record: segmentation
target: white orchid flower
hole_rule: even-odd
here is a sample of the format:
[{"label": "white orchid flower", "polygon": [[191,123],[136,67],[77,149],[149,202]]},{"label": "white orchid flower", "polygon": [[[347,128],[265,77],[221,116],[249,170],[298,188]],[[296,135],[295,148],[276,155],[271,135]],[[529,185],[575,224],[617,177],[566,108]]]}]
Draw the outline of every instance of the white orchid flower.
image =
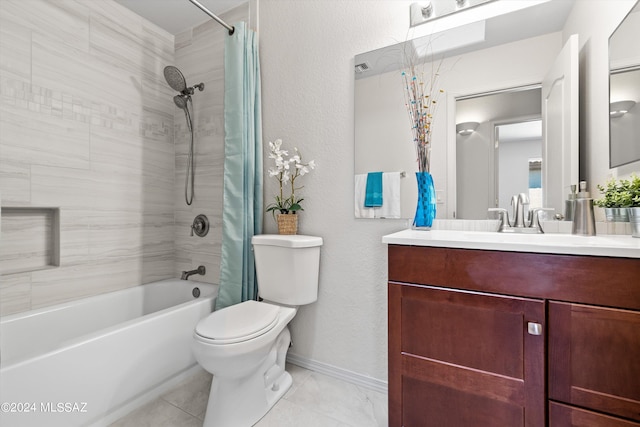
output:
[{"label": "white orchid flower", "polygon": [[307,164],[311,169],[314,169],[316,165],[315,166],[315,162],[316,161],[312,160]]},{"label": "white orchid flower", "polygon": [[277,176],[280,172],[280,171],[274,168],[270,168],[268,171],[270,177]]},{"label": "white orchid flower", "polygon": [[302,176],[310,172],[309,168],[307,166],[303,165],[298,165],[299,170],[300,172],[300,176]]}]

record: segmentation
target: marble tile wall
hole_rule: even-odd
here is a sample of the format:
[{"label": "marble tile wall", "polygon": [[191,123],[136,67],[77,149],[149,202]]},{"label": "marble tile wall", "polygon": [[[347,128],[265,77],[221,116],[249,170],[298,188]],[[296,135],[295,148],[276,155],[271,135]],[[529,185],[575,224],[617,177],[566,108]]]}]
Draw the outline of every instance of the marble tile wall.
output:
[{"label": "marble tile wall", "polygon": [[[174,276],[174,193],[175,165],[173,92],[163,80],[163,67],[174,62],[174,37],[111,0],[90,1],[74,0],[1,0],[0,5],[0,200],[3,207],[60,207],[60,267],[0,276],[0,314],[5,315]],[[38,228],[23,230],[23,239],[37,239]],[[1,236],[4,254],[8,244]]]},{"label": "marble tile wall", "polygon": [[[190,86],[203,82],[206,89],[202,92],[196,91],[192,98],[194,115],[195,188],[192,206],[187,206],[184,195],[187,159],[190,142],[190,136],[183,111],[174,107],[175,145],[176,150],[174,191],[175,215],[176,274],[183,270],[195,269],[198,265],[204,265],[208,271],[204,277],[194,275],[193,279],[213,283],[219,283],[220,259],[222,231],[223,175],[224,153],[224,46],[227,29],[211,20],[175,36],[175,64],[182,72]],[[231,25],[239,21],[250,21],[250,2],[219,15],[223,20]],[[198,214],[205,214],[210,222],[210,231],[206,237],[190,236],[191,225]]]}]

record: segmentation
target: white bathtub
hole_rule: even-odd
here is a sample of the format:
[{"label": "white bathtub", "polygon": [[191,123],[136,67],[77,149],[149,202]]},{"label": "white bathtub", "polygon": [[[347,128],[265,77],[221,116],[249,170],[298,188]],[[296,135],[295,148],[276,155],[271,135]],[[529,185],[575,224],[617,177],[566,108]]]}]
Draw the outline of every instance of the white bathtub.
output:
[{"label": "white bathtub", "polygon": [[[217,285],[170,279],[59,305],[0,318],[0,425],[16,427],[27,426],[39,427],[101,425],[112,414],[196,365],[191,349],[192,334],[196,323],[212,311],[217,293]],[[197,299],[192,296],[192,290],[197,287],[201,293]]]}]

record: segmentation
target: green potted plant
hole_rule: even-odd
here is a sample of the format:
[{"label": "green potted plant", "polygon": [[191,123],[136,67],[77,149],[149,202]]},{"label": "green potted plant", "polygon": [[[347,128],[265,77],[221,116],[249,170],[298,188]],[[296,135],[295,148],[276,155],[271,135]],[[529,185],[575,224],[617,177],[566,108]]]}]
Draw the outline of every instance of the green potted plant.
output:
[{"label": "green potted plant", "polygon": [[633,174],[627,182],[627,191],[631,200],[628,210],[629,220],[631,224],[632,236],[640,238],[640,179],[637,175]]},{"label": "green potted plant", "polygon": [[631,206],[632,200],[631,194],[628,190],[629,185],[628,181],[623,179],[618,181],[612,178],[607,181],[605,186],[598,184],[597,187],[599,191],[603,196],[602,198],[594,201],[594,204],[599,207],[604,208],[606,220],[613,222],[628,222],[629,220],[627,207]]},{"label": "green potted plant", "polygon": [[605,209],[605,216],[608,221],[620,221],[631,222],[632,232],[632,237],[640,237],[640,177],[633,173],[629,179],[621,179],[617,181],[613,178],[607,181],[606,186],[597,185],[598,189],[604,197],[595,201],[594,204]]}]

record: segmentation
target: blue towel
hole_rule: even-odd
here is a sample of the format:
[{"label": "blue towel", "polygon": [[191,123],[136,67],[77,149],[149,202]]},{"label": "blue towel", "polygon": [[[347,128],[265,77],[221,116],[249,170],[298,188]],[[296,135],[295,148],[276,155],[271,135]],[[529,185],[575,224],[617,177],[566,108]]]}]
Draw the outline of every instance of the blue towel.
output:
[{"label": "blue towel", "polygon": [[382,206],[383,202],[382,175],[384,174],[381,172],[372,172],[367,174],[367,178],[365,194],[365,198],[364,207],[378,207]]}]

